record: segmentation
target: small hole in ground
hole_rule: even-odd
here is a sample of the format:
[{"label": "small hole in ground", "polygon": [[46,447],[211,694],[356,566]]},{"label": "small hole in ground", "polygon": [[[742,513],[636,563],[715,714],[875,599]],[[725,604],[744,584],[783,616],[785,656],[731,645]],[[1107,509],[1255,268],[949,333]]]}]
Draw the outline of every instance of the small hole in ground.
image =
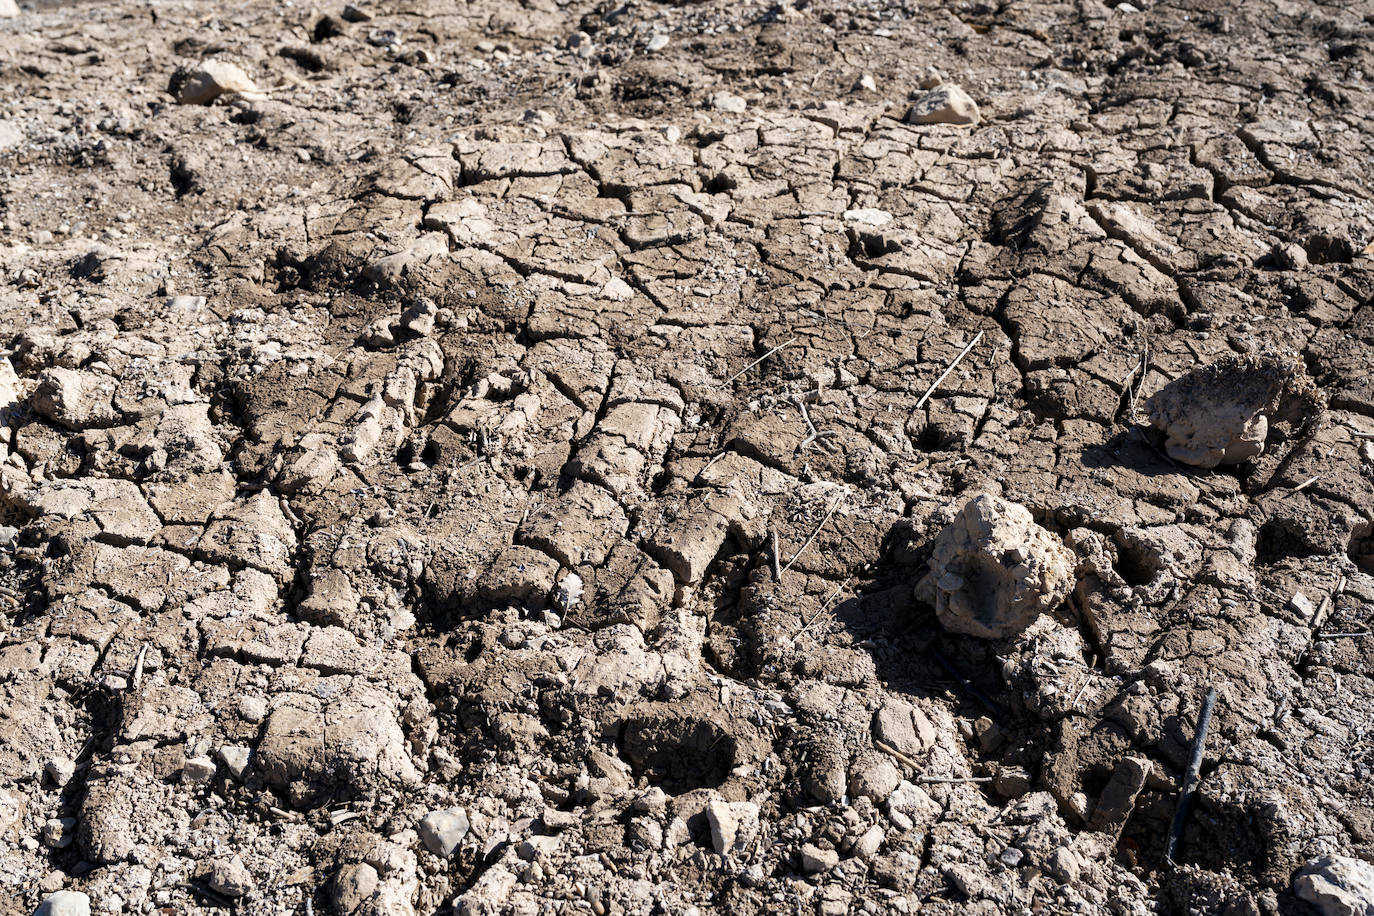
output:
[{"label": "small hole in ground", "polygon": [[722,784],[735,764],[737,740],[716,723],[673,710],[665,710],[661,713],[631,718],[626,725],[622,740],[622,752],[638,774],[670,794],[680,794],[700,788],[714,788]]},{"label": "small hole in ground", "polygon": [[1374,576],[1374,524],[1365,524],[1357,527],[1352,536],[1348,549],[1348,554],[1360,570],[1369,575]]},{"label": "small hole in ground", "polygon": [[1117,558],[1114,569],[1128,585],[1141,586],[1150,584],[1158,576],[1162,564],[1158,554],[1143,545],[1118,536],[1115,540],[1117,548]]},{"label": "small hole in ground", "polygon": [[1262,565],[1272,565],[1285,559],[1294,558],[1302,558],[1315,555],[1318,551],[1314,549],[1308,537],[1292,519],[1274,518],[1266,522],[1260,527],[1256,541],[1256,554],[1257,562]]}]

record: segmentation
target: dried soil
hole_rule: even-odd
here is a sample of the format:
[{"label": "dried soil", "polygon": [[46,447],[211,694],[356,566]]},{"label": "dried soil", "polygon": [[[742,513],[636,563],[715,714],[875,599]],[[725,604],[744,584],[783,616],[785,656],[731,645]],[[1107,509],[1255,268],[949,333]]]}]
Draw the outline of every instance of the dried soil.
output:
[{"label": "dried soil", "polygon": [[[26,914],[59,889],[86,894],[95,913],[700,913],[1307,912],[1324,855],[1374,862],[1374,200],[1374,7],[1368,3],[830,2],[389,1],[359,6],[41,1],[0,22],[0,913]],[[1076,559],[1071,597],[1020,632],[995,641],[945,631],[917,592],[939,532],[980,493],[1022,504]],[[1303,367],[1313,382],[1300,414],[1261,426],[1240,406],[1244,461],[1204,469],[1174,462],[1144,404],[1196,368],[1235,356]],[[1218,691],[1197,799],[1173,864],[1163,853],[1203,694]]]}]

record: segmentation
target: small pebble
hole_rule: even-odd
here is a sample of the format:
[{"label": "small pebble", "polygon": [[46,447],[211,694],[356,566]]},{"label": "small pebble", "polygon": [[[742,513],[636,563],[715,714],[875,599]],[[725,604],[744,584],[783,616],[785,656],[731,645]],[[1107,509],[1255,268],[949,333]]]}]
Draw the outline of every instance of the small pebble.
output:
[{"label": "small pebble", "polygon": [[250,748],[233,745],[227,745],[220,748],[218,753],[220,758],[232,776],[237,780],[241,780],[248,767],[251,754]]},{"label": "small pebble", "polygon": [[55,757],[45,761],[44,770],[53,783],[59,787],[66,786],[75,773],[76,765],[72,760],[64,757]]}]

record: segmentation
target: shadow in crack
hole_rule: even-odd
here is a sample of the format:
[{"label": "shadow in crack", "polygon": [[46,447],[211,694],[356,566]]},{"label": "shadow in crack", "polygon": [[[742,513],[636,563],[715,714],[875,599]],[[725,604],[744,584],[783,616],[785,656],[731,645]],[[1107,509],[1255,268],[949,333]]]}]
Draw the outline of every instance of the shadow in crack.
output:
[{"label": "shadow in crack", "polygon": [[1083,448],[1080,454],[1081,465],[1086,469],[1125,469],[1149,477],[1175,476],[1179,475],[1190,476],[1195,472],[1170,460],[1151,437],[1153,433],[1140,426],[1133,426],[1118,432],[1105,442]]}]

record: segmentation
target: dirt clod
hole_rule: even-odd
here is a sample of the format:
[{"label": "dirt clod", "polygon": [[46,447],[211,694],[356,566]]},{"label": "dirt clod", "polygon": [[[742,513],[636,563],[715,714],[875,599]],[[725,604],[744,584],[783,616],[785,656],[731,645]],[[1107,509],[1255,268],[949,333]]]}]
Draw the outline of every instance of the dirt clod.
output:
[{"label": "dirt clod", "polygon": [[1292,361],[1270,356],[1231,356],[1196,369],[1165,386],[1144,404],[1151,423],[1166,434],[1165,450],[1172,459],[1203,468],[1245,463],[1264,452],[1271,422],[1283,422],[1303,429],[1314,421],[1321,403],[1304,369]]},{"label": "dirt clod", "polygon": [[948,630],[984,638],[1001,638],[1022,632],[1042,614],[1056,609],[1072,589],[1075,564],[1073,555],[1057,536],[1037,525],[1026,507],[989,495],[980,495],[969,501],[936,539],[928,573],[917,585],[917,595],[934,606],[941,624]]},{"label": "dirt clod", "polygon": [[[1374,57],[1370,10],[1337,2],[670,2],[131,3],[1,2],[0,105],[0,912],[28,914],[59,890],[86,895],[93,913],[355,916],[850,913],[1307,913],[1302,889],[1374,859],[1374,577]],[[1167,862],[1173,812],[1207,690],[1217,691],[1194,804]]]}]

